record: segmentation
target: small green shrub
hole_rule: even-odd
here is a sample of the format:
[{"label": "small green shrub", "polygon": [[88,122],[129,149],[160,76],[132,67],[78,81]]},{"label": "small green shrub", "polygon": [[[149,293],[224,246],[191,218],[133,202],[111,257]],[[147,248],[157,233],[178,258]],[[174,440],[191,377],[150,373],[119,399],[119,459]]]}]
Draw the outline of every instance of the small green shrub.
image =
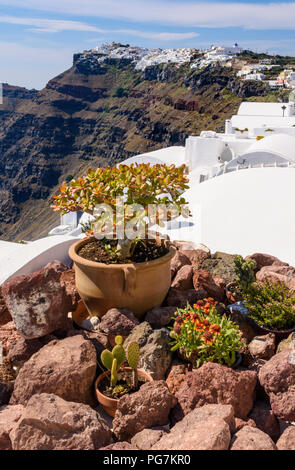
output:
[{"label": "small green shrub", "polygon": [[255,260],[249,259],[245,260],[242,256],[237,256],[234,261],[235,266],[235,270],[236,280],[240,290],[243,293],[247,292],[252,284],[255,282],[255,270],[257,266]]},{"label": "small green shrub", "polygon": [[292,328],[295,324],[295,297],[291,290],[283,282],[279,282],[263,281],[265,282],[253,284],[249,290],[244,296],[245,298],[244,303],[250,314],[249,316],[259,325],[267,328],[271,330],[282,330]]},{"label": "small green shrub", "polygon": [[115,91],[113,96],[116,97],[120,98],[127,95],[127,94],[126,90],[122,87],[117,87]]}]

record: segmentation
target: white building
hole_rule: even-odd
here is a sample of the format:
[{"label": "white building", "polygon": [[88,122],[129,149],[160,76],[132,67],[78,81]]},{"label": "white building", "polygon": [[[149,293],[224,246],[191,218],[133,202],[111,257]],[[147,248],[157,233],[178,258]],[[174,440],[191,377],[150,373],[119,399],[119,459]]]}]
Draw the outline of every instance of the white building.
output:
[{"label": "white building", "polygon": [[[270,103],[242,102],[237,114],[225,122],[225,133],[204,131],[198,136],[191,136],[186,139],[185,146],[175,146],[135,156],[122,162],[126,164],[146,162],[181,165],[186,164],[189,171],[190,188],[183,195],[189,203],[192,214],[192,218],[168,223],[165,230],[172,240],[186,240],[207,245],[213,251],[223,251],[231,253],[238,253],[245,256],[255,252],[269,253],[291,264],[295,265],[295,131],[295,91],[290,94],[288,103]],[[0,242],[0,284],[15,274],[27,274],[42,267],[51,260],[56,259],[67,262],[68,258],[67,253],[69,245],[82,236],[81,224],[90,217],[84,213],[80,220],[76,215],[71,214],[61,220],[61,225],[51,232],[52,236],[33,242],[28,246],[4,242]]]},{"label": "white building", "polygon": [[246,80],[265,81],[266,77],[264,74],[260,73],[249,73],[251,74],[246,74],[244,78]]}]

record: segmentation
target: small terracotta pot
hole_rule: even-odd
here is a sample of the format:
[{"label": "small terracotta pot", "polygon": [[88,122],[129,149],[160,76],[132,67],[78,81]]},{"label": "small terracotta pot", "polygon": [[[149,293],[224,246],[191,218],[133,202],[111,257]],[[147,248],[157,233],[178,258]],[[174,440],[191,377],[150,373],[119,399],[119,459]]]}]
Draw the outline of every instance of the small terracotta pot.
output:
[{"label": "small terracotta pot", "polygon": [[[108,415],[114,417],[115,413],[117,409],[118,399],[114,399],[110,398],[103,394],[99,390],[99,383],[106,377],[110,376],[111,372],[110,371],[106,371],[98,377],[95,383],[95,391],[98,402],[100,403]],[[149,374],[142,370],[138,368],[138,376],[144,379],[148,382],[152,382],[153,378]],[[132,371],[131,367],[124,367],[119,371]]]},{"label": "small terracotta pot", "polygon": [[236,282],[232,282],[226,285],[226,295],[227,301],[231,304],[238,302],[243,300],[242,296],[237,292],[235,290],[234,293],[231,289],[231,288],[235,288],[237,285],[237,283]]},{"label": "small terracotta pot", "polygon": [[170,246],[169,251],[166,255],[154,260],[140,263],[120,264],[111,264],[109,265],[88,260],[83,258],[76,253],[79,249],[93,238],[79,240],[69,248],[69,256],[74,261],[75,267],[75,272],[76,286],[80,296],[85,304],[90,315],[102,317],[110,308],[129,308],[140,320],[145,312],[162,304],[167,294],[171,284],[171,278],[170,263],[175,254],[176,250],[175,246]]}]

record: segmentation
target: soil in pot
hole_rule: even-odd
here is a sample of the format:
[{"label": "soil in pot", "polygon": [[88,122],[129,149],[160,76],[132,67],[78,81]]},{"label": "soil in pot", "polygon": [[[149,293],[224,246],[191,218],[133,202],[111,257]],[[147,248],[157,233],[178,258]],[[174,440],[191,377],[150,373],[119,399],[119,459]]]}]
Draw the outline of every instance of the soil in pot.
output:
[{"label": "soil in pot", "polygon": [[[163,244],[157,244],[155,240],[145,240],[142,242],[138,242],[131,257],[124,259],[119,259],[106,251],[105,248],[105,243],[101,240],[91,239],[88,243],[84,244],[77,252],[78,255],[85,259],[96,262],[108,264],[120,264],[137,263],[149,261],[157,259],[163,256],[169,252],[169,249]],[[108,244],[113,248],[115,248],[117,244],[117,240],[108,240]]]},{"label": "soil in pot", "polygon": [[2,364],[0,364],[0,382],[8,384],[9,383],[13,382],[15,379],[17,374],[13,367],[11,363],[4,359]]},{"label": "soil in pot", "polygon": [[99,391],[104,395],[109,398],[113,399],[117,399],[121,398],[124,394],[131,394],[137,392],[139,389],[146,381],[142,376],[138,376],[138,384],[137,388],[132,388],[132,372],[124,370],[126,371],[118,372],[118,380],[116,386],[112,389],[110,386],[110,376],[105,377],[99,382],[98,387]]}]

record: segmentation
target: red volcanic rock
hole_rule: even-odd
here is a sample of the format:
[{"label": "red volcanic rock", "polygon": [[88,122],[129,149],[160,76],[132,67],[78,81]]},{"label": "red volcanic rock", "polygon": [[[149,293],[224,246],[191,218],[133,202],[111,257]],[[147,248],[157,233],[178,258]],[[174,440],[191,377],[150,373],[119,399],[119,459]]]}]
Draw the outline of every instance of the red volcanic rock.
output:
[{"label": "red volcanic rock", "polygon": [[249,343],[248,348],[251,355],[256,359],[263,359],[268,360],[274,355],[276,346],[275,335],[270,333],[262,336],[257,336],[253,338],[253,340]]},{"label": "red volcanic rock", "polygon": [[177,250],[175,255],[171,261],[171,277],[173,278],[179,270],[179,269],[185,265],[191,265],[190,259],[181,252],[182,251]]},{"label": "red volcanic rock", "polygon": [[47,336],[40,338],[30,340],[26,340],[22,337],[19,337],[15,343],[9,348],[9,352],[7,356],[8,361],[15,364],[18,363],[22,363],[30,359],[31,356],[40,350],[40,349],[51,341],[57,338],[53,335],[47,335]]},{"label": "red volcanic rock", "polygon": [[207,259],[211,257],[211,252],[204,249],[193,249],[189,250],[187,249],[183,249],[185,250],[181,250],[183,254],[185,254],[190,261],[192,265],[194,270],[196,270],[201,269],[202,263]]},{"label": "red volcanic rock", "polygon": [[137,450],[139,449],[126,441],[120,441],[122,442],[117,442],[109,445],[105,447],[100,448],[101,451],[106,450],[116,450],[120,451],[125,450]]},{"label": "red volcanic rock", "polygon": [[3,355],[6,356],[8,355],[10,350],[17,342],[21,337],[13,321],[9,322],[4,325],[0,326],[0,342],[2,345]]},{"label": "red volcanic rock", "polygon": [[230,450],[276,450],[276,446],[270,437],[259,429],[255,428],[251,426],[245,426],[234,435],[231,442],[231,446]]},{"label": "red volcanic rock", "polygon": [[128,440],[133,436],[144,429],[156,426],[162,426],[168,424],[168,418],[170,411],[176,404],[177,400],[169,391],[168,387],[164,381],[155,381],[146,383],[141,386],[140,390],[130,395],[125,395],[119,399],[118,406],[113,422],[113,432],[118,440]]},{"label": "red volcanic rock", "polygon": [[72,311],[74,311],[77,307],[79,299],[80,301],[80,296],[76,288],[75,277],[75,273],[74,269],[69,269],[66,271],[62,272],[60,279],[60,283],[62,287],[64,286],[68,295],[71,297],[72,301]]},{"label": "red volcanic rock", "polygon": [[170,288],[167,296],[165,302],[166,306],[171,306],[179,308],[186,308],[187,302],[192,305],[198,300],[204,299],[207,295],[207,292],[203,289],[198,290],[192,289],[182,291],[174,288]]},{"label": "red volcanic rock", "polygon": [[255,388],[257,379],[257,374],[252,371],[235,371],[231,368],[214,363],[206,363],[198,369],[188,373],[185,381],[178,391],[176,395],[178,399],[178,404],[174,411],[174,418],[177,422],[184,416],[196,408],[209,404],[224,404],[233,405],[235,416],[240,418],[245,419],[253,406]]},{"label": "red volcanic rock", "polygon": [[239,418],[235,418],[235,432],[237,432],[244,427],[247,426],[257,427],[255,422],[251,419],[247,419],[247,421],[243,420]]},{"label": "red volcanic rock", "polygon": [[259,372],[259,380],[264,389],[269,396],[272,410],[276,416],[287,421],[295,421],[295,349],[291,350],[285,350],[274,356],[262,366]]},{"label": "red volcanic rock", "polygon": [[70,337],[80,335],[85,339],[90,341],[92,343],[96,350],[98,360],[100,360],[100,357],[102,350],[107,349],[111,349],[112,347],[109,342],[107,336],[98,331],[76,330],[71,330],[67,332],[67,337]]},{"label": "red volcanic rock", "polygon": [[160,427],[156,427],[158,428],[145,429],[135,435],[131,440],[131,444],[135,446],[136,449],[143,450],[150,450],[163,436],[167,434],[167,430],[164,429],[166,428]]},{"label": "red volcanic rock", "polygon": [[274,256],[267,254],[260,253],[256,253],[248,256],[247,255],[245,259],[251,259],[255,261],[257,266],[256,269],[258,271],[262,268],[266,266],[272,266],[270,265],[281,266],[288,266],[288,263],[283,262]]},{"label": "red volcanic rock", "polygon": [[179,269],[172,282],[171,287],[180,290],[186,290],[193,289],[193,267],[190,265],[185,265]]},{"label": "red volcanic rock", "polygon": [[295,426],[289,426],[282,434],[276,444],[278,450],[295,450]]},{"label": "red volcanic rock", "polygon": [[69,269],[58,261],[54,261],[41,270],[29,275],[25,275],[13,278],[5,283],[2,287],[2,294],[11,315],[20,334],[26,339],[30,339],[45,336],[59,329],[68,329],[68,320],[67,316],[68,312],[72,310],[72,300],[66,291],[65,286],[61,286],[60,280],[62,273]]},{"label": "red volcanic rock", "polygon": [[172,428],[170,433],[163,436],[152,448],[152,450],[228,450],[231,437],[228,424],[221,418],[217,417],[211,417],[203,421],[197,421],[187,422],[188,414],[182,421],[178,423]]},{"label": "red volcanic rock", "polygon": [[262,282],[266,280],[274,282],[283,282],[291,289],[295,289],[295,268],[288,265],[286,266],[274,265],[270,265],[272,266],[267,266],[262,268],[261,270],[257,272],[256,277],[257,281]]},{"label": "red volcanic rock", "polygon": [[95,378],[97,360],[95,348],[90,341],[84,339],[82,335],[78,335],[60,340],[56,340],[52,341],[37,352],[27,361],[21,369],[16,379],[13,393],[9,404],[26,404],[32,395],[43,393],[53,393],[69,401],[91,404],[93,403],[92,392],[93,383]]},{"label": "red volcanic rock", "polygon": [[168,306],[170,307],[156,307],[148,311],[145,316],[145,321],[149,323],[150,324],[152,328],[161,328],[164,326],[168,325],[171,321],[172,318],[176,316],[177,307],[173,306]]},{"label": "red volcanic rock", "polygon": [[208,296],[212,297],[216,300],[221,302],[224,300],[225,292],[224,288],[219,286],[209,272],[204,270],[195,271],[193,278],[193,284],[196,291],[203,289],[207,292]]},{"label": "red volcanic rock", "polygon": [[53,394],[42,393],[42,394],[31,397],[17,424],[10,434],[13,450],[97,450],[111,442],[111,432],[105,421],[98,414],[98,413],[87,405],[79,403],[69,402]]},{"label": "red volcanic rock", "polygon": [[10,433],[20,418],[25,408],[21,405],[17,405],[15,406],[6,406],[0,407],[0,450],[12,450],[11,440],[10,437]]},{"label": "red volcanic rock", "polygon": [[0,285],[0,326],[4,325],[12,320],[12,318],[9,312],[5,302],[2,295],[2,288]]},{"label": "red volcanic rock", "polygon": [[259,429],[270,436],[273,441],[276,441],[280,435],[280,428],[279,423],[268,403],[263,401],[256,401],[254,406],[251,412],[248,416],[249,419],[254,421]]},{"label": "red volcanic rock", "polygon": [[166,380],[166,382],[168,386],[170,392],[175,395],[184,382],[186,378],[187,373],[191,370],[191,365],[185,364],[180,364],[178,365],[173,365]]},{"label": "red volcanic rock", "polygon": [[131,333],[135,326],[139,324],[138,320],[130,310],[126,309],[122,309],[112,308],[106,313],[101,320],[99,327],[100,331],[107,335],[110,339],[118,335],[126,337]]}]

